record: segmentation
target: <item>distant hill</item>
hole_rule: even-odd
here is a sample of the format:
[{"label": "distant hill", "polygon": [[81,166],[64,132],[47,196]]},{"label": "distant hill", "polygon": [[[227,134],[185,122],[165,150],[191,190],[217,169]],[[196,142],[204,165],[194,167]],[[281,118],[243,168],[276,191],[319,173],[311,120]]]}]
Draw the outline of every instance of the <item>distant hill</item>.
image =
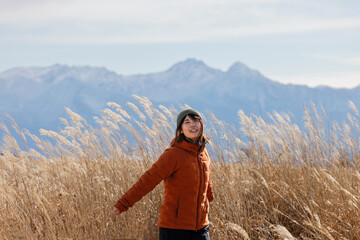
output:
[{"label": "distant hill", "polygon": [[299,85],[283,84],[270,80],[257,71],[251,69],[239,62],[234,63],[226,72],[206,66],[201,60],[189,59],[178,63],[163,72],[127,76],[118,74],[105,68],[96,67],[55,65],[47,67],[14,68],[0,73],[0,114],[3,119],[5,113],[10,114],[22,128],[26,128],[35,133],[41,128],[56,130],[60,124],[59,118],[65,116],[65,106],[82,115],[88,121],[106,107],[106,102],[116,102],[123,106],[128,101],[133,101],[132,94],[148,97],[155,105],[168,105],[187,104],[201,111],[210,110],[220,119],[232,123],[237,122],[237,112],[241,109],[247,114],[252,113],[266,118],[266,112],[292,112],[297,120],[302,123],[304,108],[312,102],[317,106],[323,106],[326,110],[330,120],[342,120],[351,110],[348,105],[349,100],[353,101],[355,105],[360,106],[360,87],[349,89],[335,89],[328,87],[322,87],[312,88]]}]

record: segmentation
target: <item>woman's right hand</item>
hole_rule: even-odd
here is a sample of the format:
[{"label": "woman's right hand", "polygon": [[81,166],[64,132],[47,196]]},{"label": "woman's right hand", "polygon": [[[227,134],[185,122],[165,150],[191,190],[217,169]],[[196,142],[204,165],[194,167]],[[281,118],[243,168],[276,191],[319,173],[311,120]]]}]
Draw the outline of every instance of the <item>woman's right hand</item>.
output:
[{"label": "woman's right hand", "polygon": [[120,215],[120,211],[115,207],[114,207],[112,212],[111,213],[111,218],[113,219],[116,217],[114,216]]}]

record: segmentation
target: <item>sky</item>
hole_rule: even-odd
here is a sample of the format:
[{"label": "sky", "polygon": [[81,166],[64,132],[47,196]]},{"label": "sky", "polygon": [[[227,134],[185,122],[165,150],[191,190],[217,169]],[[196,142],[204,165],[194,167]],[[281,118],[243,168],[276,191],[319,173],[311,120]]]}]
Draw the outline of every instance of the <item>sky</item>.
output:
[{"label": "sky", "polygon": [[202,61],[210,67],[225,71],[235,62],[239,61],[260,72],[267,77],[277,82],[307,85],[312,87],[323,85],[338,88],[350,88],[360,85],[360,0],[177,0],[31,0],[0,0],[0,72],[15,67],[48,66],[59,63],[74,66],[90,66],[105,67],[122,75],[143,74],[164,71],[176,63],[189,58],[194,58]]}]

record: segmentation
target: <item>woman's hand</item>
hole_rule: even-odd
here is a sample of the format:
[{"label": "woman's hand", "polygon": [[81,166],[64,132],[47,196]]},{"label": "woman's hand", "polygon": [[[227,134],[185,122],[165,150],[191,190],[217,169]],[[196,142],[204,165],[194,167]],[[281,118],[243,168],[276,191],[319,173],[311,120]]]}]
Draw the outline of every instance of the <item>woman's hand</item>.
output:
[{"label": "woman's hand", "polygon": [[112,212],[111,213],[111,218],[113,219],[116,217],[114,216],[120,215],[120,211],[115,207],[114,207]]}]

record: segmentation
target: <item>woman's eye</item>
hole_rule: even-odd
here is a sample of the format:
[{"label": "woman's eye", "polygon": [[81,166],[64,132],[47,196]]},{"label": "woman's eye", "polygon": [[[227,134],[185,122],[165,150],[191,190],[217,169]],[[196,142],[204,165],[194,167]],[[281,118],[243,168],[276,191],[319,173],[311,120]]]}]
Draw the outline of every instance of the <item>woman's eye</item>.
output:
[{"label": "woman's eye", "polygon": [[[198,119],[193,120],[194,123],[198,123],[201,121]],[[189,124],[192,122],[188,121],[184,121],[183,125],[184,124]]]}]

